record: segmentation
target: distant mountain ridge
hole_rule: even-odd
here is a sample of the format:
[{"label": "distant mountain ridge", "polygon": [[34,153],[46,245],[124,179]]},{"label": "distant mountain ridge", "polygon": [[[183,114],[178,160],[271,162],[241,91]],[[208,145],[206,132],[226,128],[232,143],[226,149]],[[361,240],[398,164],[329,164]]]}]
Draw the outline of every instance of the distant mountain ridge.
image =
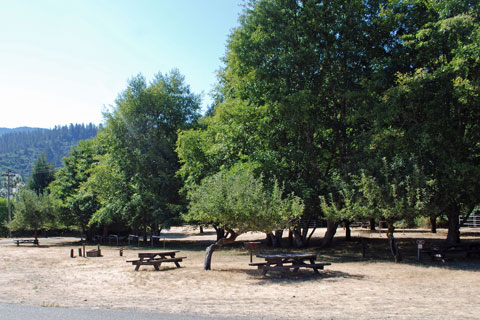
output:
[{"label": "distant mountain ridge", "polygon": [[[30,127],[23,126],[23,127],[12,128],[8,128],[0,127],[0,136],[4,135],[5,134],[16,132],[21,132],[30,131],[41,130],[44,128]],[[45,129],[43,130],[48,130],[46,129]]]},{"label": "distant mountain ridge", "polygon": [[30,176],[34,163],[42,153],[45,153],[49,162],[53,162],[56,168],[62,166],[62,158],[69,155],[71,148],[77,145],[79,141],[90,139],[96,136],[99,128],[93,124],[83,125],[85,124],[71,124],[68,126],[57,126],[52,129],[48,129],[25,127],[21,127],[12,129],[6,128],[0,128],[0,173],[4,173],[8,170],[16,174],[20,174],[25,181]]}]

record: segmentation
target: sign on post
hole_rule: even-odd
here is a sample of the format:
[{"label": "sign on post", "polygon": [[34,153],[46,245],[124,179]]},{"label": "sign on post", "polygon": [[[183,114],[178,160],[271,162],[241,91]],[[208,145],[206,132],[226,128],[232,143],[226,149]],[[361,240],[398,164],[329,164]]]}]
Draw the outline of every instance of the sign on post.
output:
[{"label": "sign on post", "polygon": [[417,240],[416,242],[418,246],[418,249],[423,249],[423,246],[425,242],[425,240]]},{"label": "sign on post", "polygon": [[425,240],[417,240],[416,242],[418,247],[417,252],[417,259],[420,263],[421,259],[421,251],[423,248],[423,246],[425,242]]}]

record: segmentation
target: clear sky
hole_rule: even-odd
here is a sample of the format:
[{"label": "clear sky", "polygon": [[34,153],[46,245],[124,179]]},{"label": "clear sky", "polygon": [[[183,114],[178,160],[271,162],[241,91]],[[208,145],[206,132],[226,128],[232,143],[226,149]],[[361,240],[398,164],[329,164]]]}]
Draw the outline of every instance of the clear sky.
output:
[{"label": "clear sky", "polygon": [[209,93],[216,81],[216,72],[221,65],[221,58],[224,54],[228,37],[232,29],[238,25],[238,17],[242,10],[243,0],[11,0],[0,0],[0,127],[12,128],[22,126],[49,128],[72,123],[102,123],[102,111],[111,107],[119,93],[126,88],[128,80],[141,72],[150,81],[156,72],[166,73],[176,67],[184,75],[193,92],[203,95],[204,108],[210,103]]}]

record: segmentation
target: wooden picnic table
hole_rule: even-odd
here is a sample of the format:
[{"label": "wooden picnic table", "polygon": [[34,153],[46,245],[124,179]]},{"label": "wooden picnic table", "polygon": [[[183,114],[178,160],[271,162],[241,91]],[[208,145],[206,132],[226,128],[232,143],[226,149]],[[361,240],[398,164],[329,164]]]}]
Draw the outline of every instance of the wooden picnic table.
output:
[{"label": "wooden picnic table", "polygon": [[148,252],[141,252],[137,254],[139,259],[135,260],[126,260],[136,266],[135,271],[138,271],[141,265],[153,265],[156,271],[158,271],[161,264],[165,262],[171,262],[175,263],[176,267],[179,268],[181,267],[179,263],[187,257],[178,257],[174,256],[180,251],[177,250],[173,251]]},{"label": "wooden picnic table", "polygon": [[329,263],[316,263],[317,254],[299,253],[284,253],[280,254],[260,254],[256,257],[265,259],[265,262],[261,263],[250,263],[251,266],[257,266],[259,270],[262,270],[262,275],[264,275],[269,271],[280,271],[283,273],[285,273],[291,269],[293,269],[293,272],[297,272],[301,268],[309,268],[313,269],[316,274],[320,274],[319,273],[318,269],[324,269],[324,266],[331,264]]},{"label": "wooden picnic table", "polygon": [[31,243],[35,245],[35,246],[39,246],[39,242],[38,239],[13,239],[15,240],[11,240],[18,246],[21,244],[27,243]]}]

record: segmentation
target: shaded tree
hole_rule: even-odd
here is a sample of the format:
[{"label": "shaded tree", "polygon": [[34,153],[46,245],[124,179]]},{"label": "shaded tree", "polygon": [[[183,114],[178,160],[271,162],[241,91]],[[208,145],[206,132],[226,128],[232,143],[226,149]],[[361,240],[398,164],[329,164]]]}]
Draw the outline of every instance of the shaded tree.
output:
[{"label": "shaded tree", "polygon": [[[396,154],[414,154],[427,174],[437,182],[434,197],[436,211],[447,213],[449,224],[447,240],[451,242],[460,242],[459,217],[460,213],[469,213],[478,203],[478,194],[480,190],[479,148],[480,134],[479,126],[480,120],[480,51],[478,47],[480,40],[479,8],[478,1],[449,1],[395,1],[384,13],[396,17],[398,40],[408,54],[401,57],[403,68],[396,73],[396,84],[389,90],[385,92],[384,101],[377,110],[380,133],[390,141],[390,145]],[[422,13],[419,19],[412,19],[412,13]]]}]

